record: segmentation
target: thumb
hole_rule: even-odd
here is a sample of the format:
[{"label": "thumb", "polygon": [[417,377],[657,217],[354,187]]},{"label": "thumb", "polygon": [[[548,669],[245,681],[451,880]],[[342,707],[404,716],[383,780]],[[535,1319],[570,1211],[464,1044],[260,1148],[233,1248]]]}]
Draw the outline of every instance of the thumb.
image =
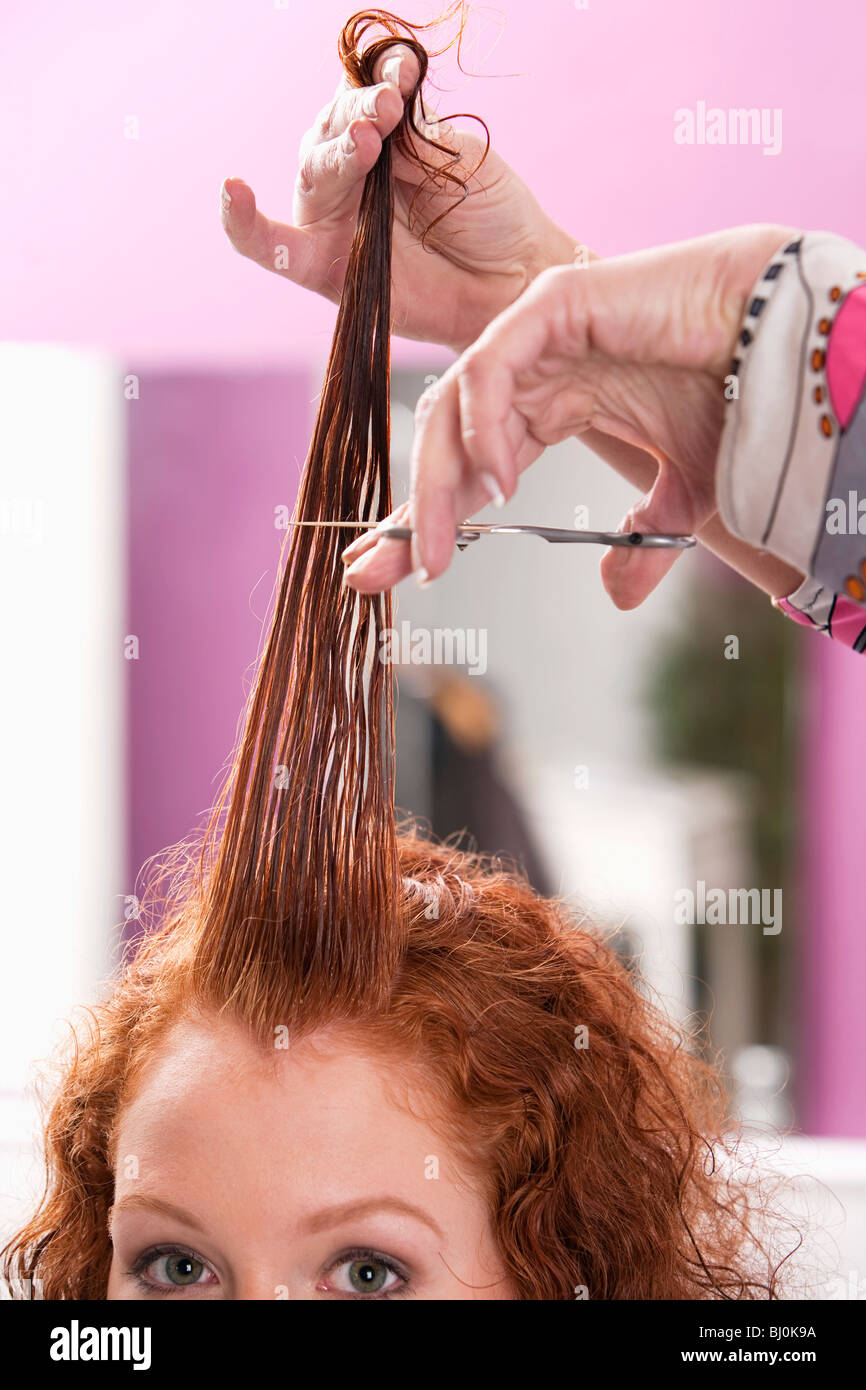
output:
[{"label": "thumb", "polygon": [[229,178],[224,181],[220,194],[220,214],[223,227],[229,240],[236,251],[264,268],[302,285],[318,288],[313,282],[315,273],[314,240],[306,230],[269,219],[258,209],[252,188],[239,178]]},{"label": "thumb", "polygon": [[[668,459],[661,463],[653,488],[626,514],[621,529],[629,532],[694,534],[713,512],[713,497],[697,497]],[[683,552],[677,549],[639,548],[611,547],[602,558],[601,573],[604,587],[618,609],[629,610],[639,606],[663,579]]]}]

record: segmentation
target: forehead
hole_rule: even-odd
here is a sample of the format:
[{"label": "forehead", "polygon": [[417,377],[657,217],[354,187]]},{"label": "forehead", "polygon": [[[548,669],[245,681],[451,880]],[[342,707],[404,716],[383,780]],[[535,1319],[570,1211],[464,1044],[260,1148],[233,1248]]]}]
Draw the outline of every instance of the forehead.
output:
[{"label": "forehead", "polygon": [[118,1122],[116,1151],[117,1197],[143,1183],[166,1190],[179,1204],[229,1211],[233,1204],[267,1213],[279,1209],[288,1221],[324,1204],[362,1198],[374,1186],[412,1201],[431,1200],[431,1188],[444,1188],[429,1181],[431,1156],[440,1172],[459,1175],[442,1127],[430,1119],[431,1107],[420,1086],[340,1034],[317,1035],[269,1052],[253,1041],[236,1023],[215,1019],[185,1020],[174,1026],[143,1073]]}]

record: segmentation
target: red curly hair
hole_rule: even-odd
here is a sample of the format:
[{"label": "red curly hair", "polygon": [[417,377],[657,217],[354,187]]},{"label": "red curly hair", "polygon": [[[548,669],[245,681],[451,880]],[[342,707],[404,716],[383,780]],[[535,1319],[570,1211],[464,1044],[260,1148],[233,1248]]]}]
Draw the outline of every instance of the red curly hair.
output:
[{"label": "red curly hair", "polygon": [[111,1256],[107,1216],[113,1200],[113,1134],[126,1096],[173,1022],[196,1007],[228,1013],[271,1048],[274,1026],[287,1022],[296,1035],[341,1021],[368,1047],[421,1064],[436,1094],[442,1094],[462,1153],[484,1175],[497,1247],[516,1299],[759,1299],[777,1295],[780,1267],[766,1247],[766,1214],[751,1184],[733,1176],[723,1091],[718,1076],[637,987],[629,972],[606,943],[499,865],[413,835],[400,836],[405,934],[385,1009],[342,1002],[336,1016],[327,992],[275,991],[267,960],[258,959],[229,997],[204,966],[194,901],[141,942],[106,1002],[91,1011],[65,1064],[46,1124],[47,1185],[40,1208],[4,1251],[6,1278],[35,1277],[49,1299],[105,1299]]}]

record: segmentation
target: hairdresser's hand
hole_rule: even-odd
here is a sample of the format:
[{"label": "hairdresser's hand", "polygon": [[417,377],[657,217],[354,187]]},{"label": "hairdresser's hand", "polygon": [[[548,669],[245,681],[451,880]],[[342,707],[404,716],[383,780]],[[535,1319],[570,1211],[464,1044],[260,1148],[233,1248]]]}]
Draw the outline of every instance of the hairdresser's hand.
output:
[{"label": "hairdresser's hand", "polygon": [[[458,204],[448,190],[425,189],[414,210],[424,225],[451,209],[429,236],[427,252],[421,247],[417,227],[407,228],[408,206],[423,175],[416,166],[395,155],[395,214],[392,273],[394,285],[393,328],[400,335],[462,349],[547,266],[571,262],[576,243],[546,216],[526,186],[492,148],[478,173],[467,183],[471,195]],[[221,200],[223,225],[235,249],[260,265],[335,301],[339,299],[365,177],[379,156],[383,140],[400,122],[404,99],[419,77],[416,57],[404,46],[396,45],[379,59],[379,86],[362,89],[351,88],[344,79],[302,142],[294,199],[294,225],[272,221],[257,209],[253,190],[239,178],[226,179]],[[486,144],[479,134],[456,131],[443,122],[433,136],[461,153],[459,172],[467,176],[480,161]]]},{"label": "hairdresser's hand", "polygon": [[[653,532],[702,533],[716,551],[720,534],[737,547],[737,568],[747,547],[729,537],[715,511],[715,466],[722,424],[725,376],[729,372],[746,297],[765,263],[788,234],[783,227],[756,226],[737,229],[692,241],[577,267],[546,270],[516,303],[504,311],[422,399],[417,412],[411,501],[408,508],[416,534],[411,559],[408,545],[368,535],[347,549],[347,583],[364,592],[387,588],[413,569],[434,579],[449,565],[454,549],[454,527],[490,499],[513,497],[520,472],[537,459],[546,446],[572,435],[607,435],[647,452],[624,449],[625,473],[647,493],[627,515],[622,527]],[[681,551],[628,549],[609,550],[601,568],[606,589],[619,608],[639,605],[668,570]]]}]

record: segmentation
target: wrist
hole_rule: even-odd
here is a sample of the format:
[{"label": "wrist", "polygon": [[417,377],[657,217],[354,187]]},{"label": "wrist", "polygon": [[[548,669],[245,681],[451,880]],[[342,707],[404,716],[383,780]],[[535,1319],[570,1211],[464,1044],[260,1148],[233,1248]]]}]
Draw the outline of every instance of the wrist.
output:
[{"label": "wrist", "polygon": [[[505,309],[509,307],[542,272],[553,267],[573,264],[576,252],[583,244],[546,217],[527,258],[499,277],[494,278],[485,296],[476,303],[447,346],[459,356],[474,343],[487,326]],[[587,249],[587,258],[592,261],[600,258]]]},{"label": "wrist", "polygon": [[786,597],[794,592],[803,582],[803,576],[800,571],[766,550],[753,546],[733,535],[725,526],[717,512],[698,534],[700,542],[733,569],[775,600]]},{"label": "wrist", "polygon": [[557,224],[548,220],[544,234],[539,240],[537,260],[530,268],[532,280],[544,270],[557,266],[574,264],[576,253],[582,249],[586,252],[587,258],[593,260],[600,259],[596,254],[585,247],[583,243],[565,231]]},{"label": "wrist", "polygon": [[737,347],[744,325],[744,321],[759,277],[779,249],[796,236],[796,230],[779,225],[761,224],[722,234],[723,240],[720,301],[724,340],[718,351],[717,360],[711,365],[722,377],[729,372],[731,362],[737,355]]}]

